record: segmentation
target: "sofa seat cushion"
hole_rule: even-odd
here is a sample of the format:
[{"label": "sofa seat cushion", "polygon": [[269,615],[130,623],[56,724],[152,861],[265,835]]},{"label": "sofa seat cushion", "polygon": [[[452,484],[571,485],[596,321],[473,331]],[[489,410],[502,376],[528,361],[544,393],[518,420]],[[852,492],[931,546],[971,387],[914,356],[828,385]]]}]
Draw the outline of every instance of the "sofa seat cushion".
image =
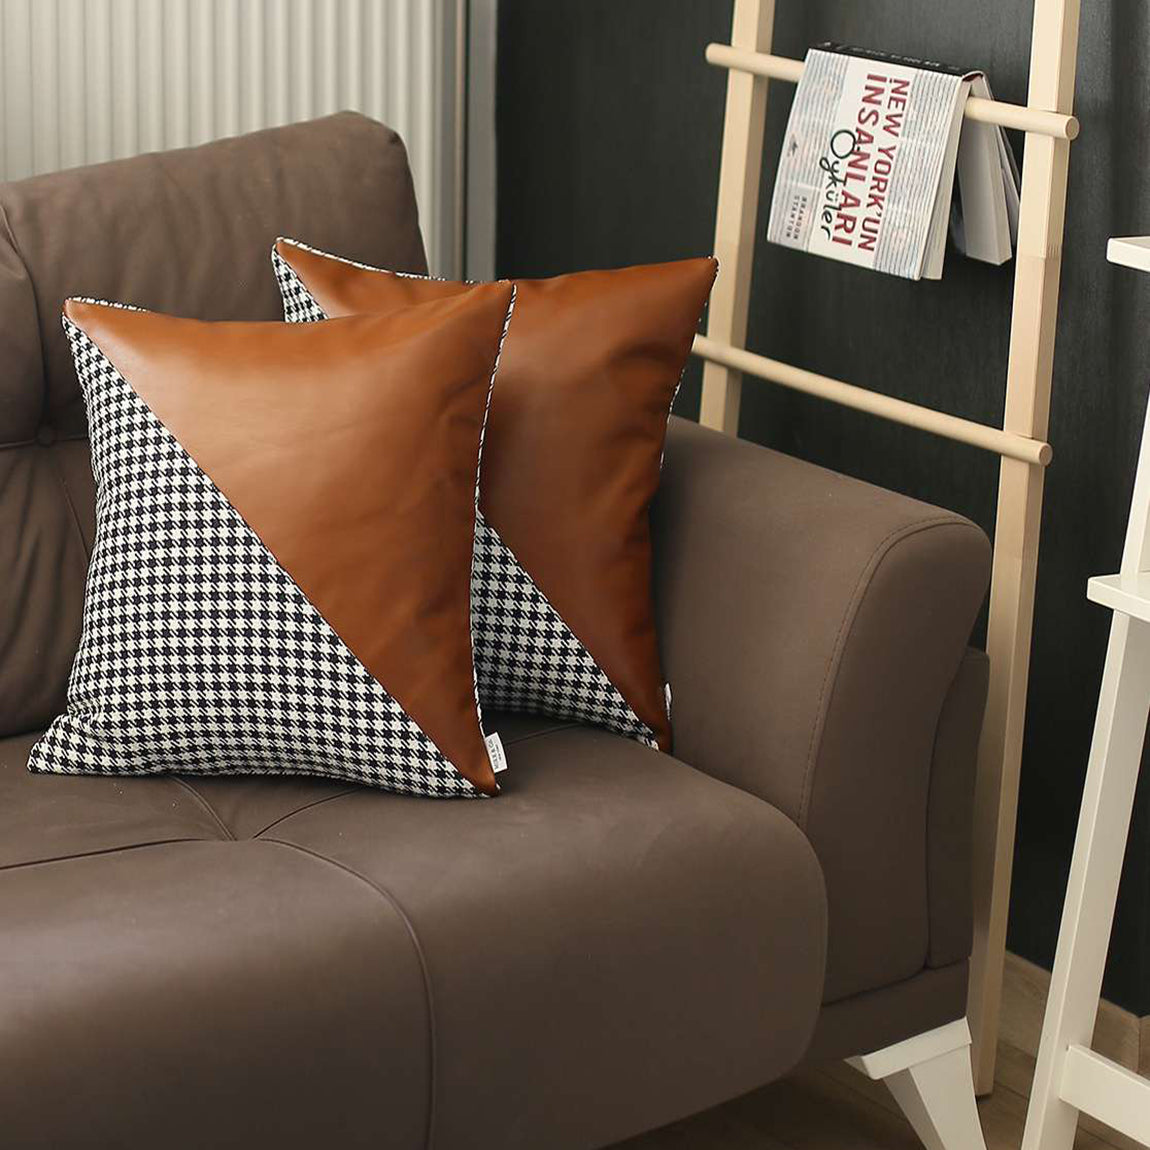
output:
[{"label": "sofa seat cushion", "polygon": [[630,740],[599,731],[502,716],[509,765],[497,803],[449,804],[309,780],[67,778],[29,775],[23,768],[30,738],[0,742],[0,920],[5,936],[0,1004],[0,1110],[26,1146],[165,1145],[377,1146],[454,1148],[599,1146],[736,1095],[785,1072],[805,1051],[821,997],[826,919],[822,876],[806,838],[771,805]]},{"label": "sofa seat cushion", "polygon": [[407,1150],[425,1145],[431,1055],[428,1005],[417,948],[399,911],[370,886],[328,863],[285,847],[253,840],[168,843],[19,867],[0,874],[0,1099],[5,1145],[26,1150],[91,1150],[95,1148],[324,1147]]}]

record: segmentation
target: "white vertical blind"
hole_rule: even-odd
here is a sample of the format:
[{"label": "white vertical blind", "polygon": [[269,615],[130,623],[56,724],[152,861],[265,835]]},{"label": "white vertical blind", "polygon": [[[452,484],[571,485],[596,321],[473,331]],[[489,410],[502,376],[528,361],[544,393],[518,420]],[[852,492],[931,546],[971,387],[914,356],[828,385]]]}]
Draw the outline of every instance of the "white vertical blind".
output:
[{"label": "white vertical blind", "polygon": [[452,0],[0,0],[0,178],[8,179],[165,148],[178,147],[352,108],[388,123],[402,135],[408,147],[431,265],[439,274],[453,274],[459,218],[456,189],[455,38],[458,4]]}]

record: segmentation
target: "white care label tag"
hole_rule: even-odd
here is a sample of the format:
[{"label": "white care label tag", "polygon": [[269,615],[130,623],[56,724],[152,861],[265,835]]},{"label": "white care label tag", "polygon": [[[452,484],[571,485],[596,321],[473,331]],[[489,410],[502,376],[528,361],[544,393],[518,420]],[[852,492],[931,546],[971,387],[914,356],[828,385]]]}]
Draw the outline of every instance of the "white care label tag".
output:
[{"label": "white care label tag", "polygon": [[504,749],[499,735],[494,732],[485,737],[486,747],[493,772],[497,774],[507,769],[507,762]]}]

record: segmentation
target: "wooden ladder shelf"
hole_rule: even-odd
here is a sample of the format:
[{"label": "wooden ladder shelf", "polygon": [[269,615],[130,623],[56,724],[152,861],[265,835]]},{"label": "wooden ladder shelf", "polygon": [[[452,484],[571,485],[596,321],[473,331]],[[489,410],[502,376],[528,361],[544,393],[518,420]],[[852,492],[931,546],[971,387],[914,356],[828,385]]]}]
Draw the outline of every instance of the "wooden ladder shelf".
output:
[{"label": "wooden ladder shelf", "polygon": [[990,427],[772,360],[745,350],[763,151],[768,79],[798,82],[804,63],[771,54],[775,0],[735,0],[730,44],[708,46],[708,62],[729,69],[715,231],[715,251],[722,270],[712,294],[706,335],[697,337],[693,351],[705,361],[700,423],[737,435],[742,375],[750,375],[998,454],[1000,469],[987,639],[990,668],[989,696],[978,760],[974,839],[975,931],[968,1010],[973,1039],[975,1082],[980,1093],[989,1092],[993,1082],[1025,711],[1045,464],[1052,458],[1047,437],[1069,150],[1079,126],[1072,113],[1080,0],[1035,0],[1027,105],[969,98],[963,111],[967,117],[1023,130],[1028,136],[1024,161],[1003,427]]}]

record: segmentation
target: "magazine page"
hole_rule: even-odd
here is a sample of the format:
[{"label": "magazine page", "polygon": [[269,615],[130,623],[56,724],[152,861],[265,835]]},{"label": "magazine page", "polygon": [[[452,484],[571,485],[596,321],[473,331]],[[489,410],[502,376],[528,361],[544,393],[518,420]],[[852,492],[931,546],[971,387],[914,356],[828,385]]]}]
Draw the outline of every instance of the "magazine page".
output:
[{"label": "magazine page", "polygon": [[[1013,213],[1015,221],[1012,228],[1011,191],[1016,206],[1018,194],[1012,171],[1002,153],[1009,148],[1002,128],[993,124],[965,121],[957,161],[959,198],[952,212],[952,232],[957,248],[968,257],[1000,266],[1011,257],[1016,230],[1017,210]],[[985,77],[979,76],[972,83],[971,94],[986,99],[992,99]]]}]

